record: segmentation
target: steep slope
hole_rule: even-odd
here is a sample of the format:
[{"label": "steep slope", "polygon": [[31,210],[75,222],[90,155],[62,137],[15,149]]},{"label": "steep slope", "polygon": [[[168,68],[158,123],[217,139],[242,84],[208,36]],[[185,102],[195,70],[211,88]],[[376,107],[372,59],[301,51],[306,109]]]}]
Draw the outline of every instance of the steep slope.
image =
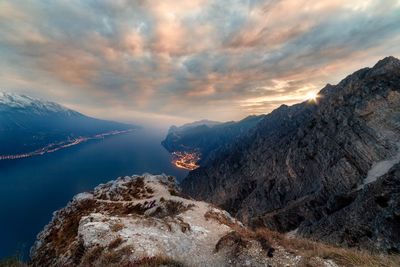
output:
[{"label": "steep slope", "polygon": [[200,165],[206,164],[213,156],[217,151],[249,131],[251,129],[263,118],[263,115],[259,116],[250,116],[240,121],[236,122],[217,123],[212,121],[207,121],[205,120],[184,125],[179,127],[173,126],[170,128],[168,134],[162,144],[170,153],[179,151],[184,152],[198,152],[200,155]]},{"label": "steep slope", "polygon": [[181,194],[172,176],[145,174],[141,176],[124,177],[98,186],[91,192],[79,194],[64,208],[55,213],[53,219],[38,236],[37,240],[31,251],[31,260],[29,266],[171,266],[208,266],[212,267],[233,266],[314,266],[334,267],[343,266],[374,266],[392,267],[400,265],[400,257],[376,254],[364,251],[338,248],[306,240],[283,235],[264,229],[251,230],[222,210],[208,203],[193,200]]},{"label": "steep slope", "polygon": [[[173,177],[146,174],[142,176],[124,177],[96,187],[93,192],[79,194],[63,209],[55,213],[53,220],[38,236],[38,240],[31,251],[31,266],[38,266],[231,266],[294,266],[302,261],[302,257],[293,252],[289,253],[282,247],[271,248],[266,234],[252,232],[227,213],[207,203],[191,200],[181,195]],[[325,261],[330,266],[336,266],[333,262],[316,257],[311,257],[313,261],[323,265]]]},{"label": "steep slope", "polygon": [[400,243],[398,237],[400,206],[398,179],[398,144],[400,137],[400,61],[391,56],[380,61],[372,68],[365,68],[354,73],[335,86],[329,85],[322,89],[317,103],[306,102],[289,107],[283,106],[269,114],[258,124],[255,130],[217,154],[215,158],[205,166],[190,172],[189,176],[182,182],[184,192],[196,198],[207,200],[224,208],[253,226],[262,225],[284,232],[295,230],[299,234],[347,246],[355,246],[386,251],[399,251]]},{"label": "steep slope", "polygon": [[136,128],[136,126],[91,118],[72,110],[66,108],[56,103],[44,101],[27,96],[8,93],[0,93],[0,155],[5,155],[25,153],[31,152],[57,142],[63,142],[83,136],[87,137],[112,131],[118,131]]}]

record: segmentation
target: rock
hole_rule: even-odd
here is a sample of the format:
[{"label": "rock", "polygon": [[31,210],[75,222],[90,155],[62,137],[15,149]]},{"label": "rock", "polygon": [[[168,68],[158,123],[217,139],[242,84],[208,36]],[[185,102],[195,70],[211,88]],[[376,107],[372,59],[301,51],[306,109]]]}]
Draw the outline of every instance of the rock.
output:
[{"label": "rock", "polygon": [[163,175],[146,175],[141,176],[125,177],[97,186],[94,191],[78,195],[63,209],[56,212],[52,220],[38,236],[37,240],[31,251],[31,266],[199,266],[281,266],[282,262],[292,263],[298,261],[298,255],[290,254],[281,248],[275,251],[266,238],[256,234],[245,227],[226,212],[207,203],[193,200],[184,196],[176,186],[174,178]]}]

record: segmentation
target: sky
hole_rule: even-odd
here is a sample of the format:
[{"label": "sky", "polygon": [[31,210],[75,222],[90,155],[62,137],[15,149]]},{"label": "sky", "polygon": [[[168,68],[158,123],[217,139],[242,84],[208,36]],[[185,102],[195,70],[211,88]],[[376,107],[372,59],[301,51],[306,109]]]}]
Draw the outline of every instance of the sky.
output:
[{"label": "sky", "polygon": [[145,124],[169,125],[204,119],[224,121],[237,120],[252,114],[268,113],[282,104],[292,104],[303,101],[311,94],[317,92],[327,83],[336,84],[347,75],[361,68],[374,65],[378,60],[390,55],[400,58],[400,0],[265,0],[189,0],[113,0],[108,1],[80,0],[0,0],[0,90],[10,92],[21,93],[57,102],[91,116]]}]

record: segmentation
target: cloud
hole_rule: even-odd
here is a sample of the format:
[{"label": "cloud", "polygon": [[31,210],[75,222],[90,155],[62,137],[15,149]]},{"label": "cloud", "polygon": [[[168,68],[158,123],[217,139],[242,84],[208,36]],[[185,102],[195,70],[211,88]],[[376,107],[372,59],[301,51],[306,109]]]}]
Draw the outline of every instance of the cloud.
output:
[{"label": "cloud", "polygon": [[[239,119],[253,113],[267,113],[281,104],[292,104],[303,100],[308,93],[323,87],[325,83],[336,83],[345,75],[362,67],[373,65],[378,59],[390,55],[399,56],[400,26],[400,5],[398,0],[331,0],[318,2],[309,0],[250,0],[246,1],[210,0],[168,0],[157,3],[149,0],[83,1],[30,1],[16,0],[0,2],[0,87],[8,90],[35,95],[57,101],[94,115],[128,119],[128,113],[132,121],[158,120],[185,121],[204,118],[219,120]],[[107,108],[105,113],[95,106]]]}]

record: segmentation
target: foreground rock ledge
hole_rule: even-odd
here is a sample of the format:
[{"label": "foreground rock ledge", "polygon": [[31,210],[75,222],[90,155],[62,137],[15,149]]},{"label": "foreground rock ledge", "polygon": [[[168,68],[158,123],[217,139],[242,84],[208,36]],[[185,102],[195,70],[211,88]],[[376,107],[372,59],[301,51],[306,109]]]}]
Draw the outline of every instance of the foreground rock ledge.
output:
[{"label": "foreground rock ledge", "polygon": [[[295,266],[301,261],[301,257],[280,247],[271,248],[267,237],[249,230],[226,212],[207,203],[196,201],[181,195],[173,177],[162,175],[146,175],[126,177],[97,186],[93,192],[79,194],[63,209],[56,212],[52,220],[39,235],[31,251],[31,266],[187,266]],[[323,266],[337,266],[332,262],[315,258]]]}]

